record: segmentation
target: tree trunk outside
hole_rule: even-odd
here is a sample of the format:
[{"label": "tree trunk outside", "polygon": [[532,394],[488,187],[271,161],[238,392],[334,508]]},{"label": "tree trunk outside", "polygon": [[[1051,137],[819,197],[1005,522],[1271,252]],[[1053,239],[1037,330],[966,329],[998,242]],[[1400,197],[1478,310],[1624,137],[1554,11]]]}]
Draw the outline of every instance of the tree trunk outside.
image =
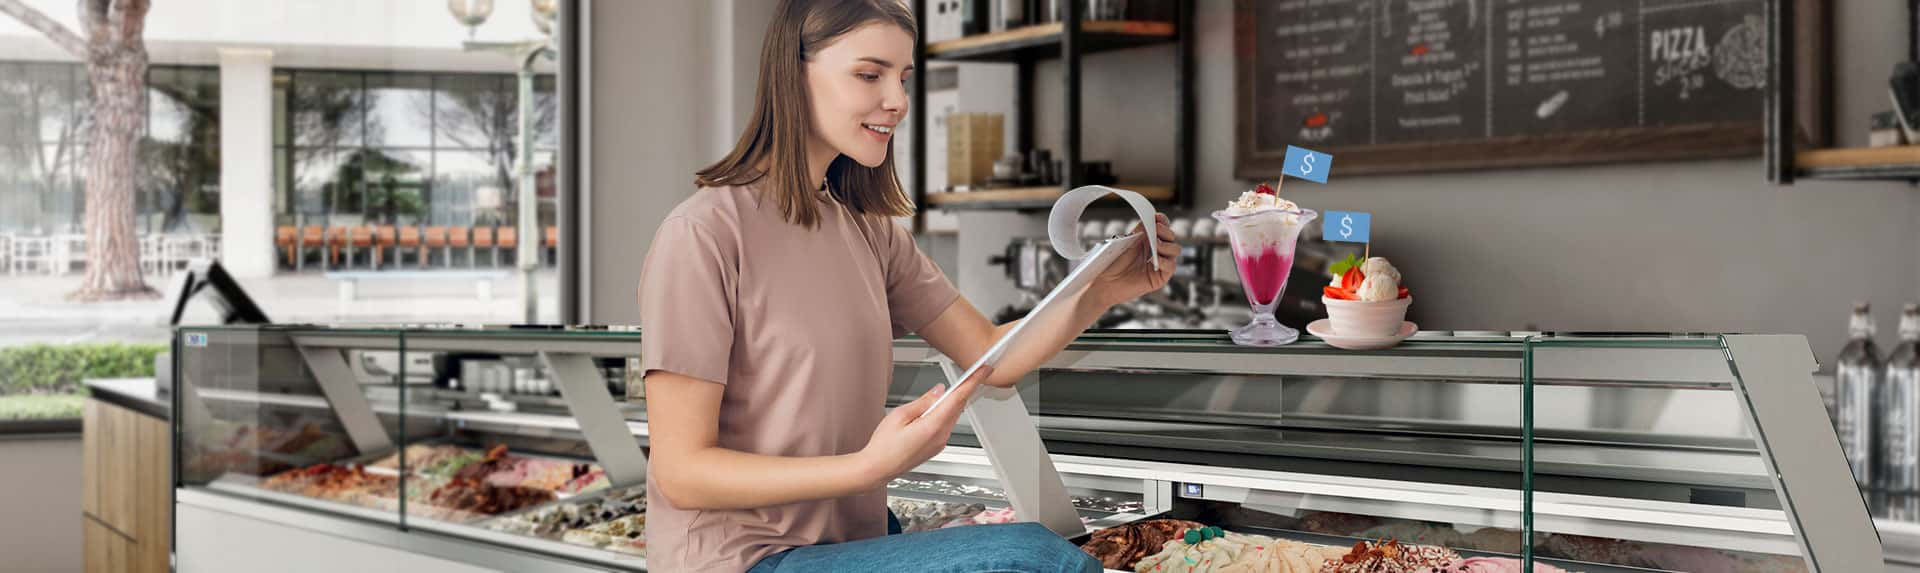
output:
[{"label": "tree trunk outside", "polygon": [[81,288],[67,296],[70,301],[92,301],[158,297],[158,293],[144,282],[139,265],[140,252],[135,223],[136,174],[139,141],[143,131],[147,97],[145,82],[148,64],[143,44],[137,40],[121,46],[91,46],[88,69],[93,97],[93,121],[85,183],[85,225],[87,257],[86,273]]}]

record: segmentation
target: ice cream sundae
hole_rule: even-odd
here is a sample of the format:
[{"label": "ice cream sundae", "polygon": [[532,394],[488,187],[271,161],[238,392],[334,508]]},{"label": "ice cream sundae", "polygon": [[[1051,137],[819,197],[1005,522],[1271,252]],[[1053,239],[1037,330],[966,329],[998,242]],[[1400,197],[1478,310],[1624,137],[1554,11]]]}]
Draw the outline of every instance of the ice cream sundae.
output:
[{"label": "ice cream sundae", "polygon": [[1232,332],[1232,338],[1238,345],[1275,346],[1291,343],[1298,338],[1298,331],[1279,324],[1272,313],[1282,295],[1293,263],[1297,237],[1306,224],[1318,215],[1278,196],[1273,188],[1261,183],[1255,190],[1245,192],[1224,209],[1213,213],[1228,236],[1245,293],[1254,311],[1252,322]]},{"label": "ice cream sundae", "polygon": [[1407,310],[1411,302],[1410,291],[1402,285],[1402,275],[1386,258],[1374,257],[1362,261],[1350,256],[1332,269],[1339,278],[1333,283],[1323,288],[1323,303],[1328,311],[1329,325],[1332,333],[1344,337],[1391,337],[1402,331]]}]

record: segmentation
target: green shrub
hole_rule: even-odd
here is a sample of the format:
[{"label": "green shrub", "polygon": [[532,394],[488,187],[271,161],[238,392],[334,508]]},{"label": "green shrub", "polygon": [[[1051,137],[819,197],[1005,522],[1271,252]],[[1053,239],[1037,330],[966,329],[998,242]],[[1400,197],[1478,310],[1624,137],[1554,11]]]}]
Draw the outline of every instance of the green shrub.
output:
[{"label": "green shrub", "polygon": [[0,421],[17,420],[50,420],[82,418],[85,397],[77,394],[59,394],[57,395],[26,395],[0,396]]},{"label": "green shrub", "polygon": [[81,380],[95,378],[152,377],[154,356],[167,348],[163,345],[132,345],[116,343],[100,344],[51,345],[45,344],[0,348],[0,394],[76,394],[82,392]]}]

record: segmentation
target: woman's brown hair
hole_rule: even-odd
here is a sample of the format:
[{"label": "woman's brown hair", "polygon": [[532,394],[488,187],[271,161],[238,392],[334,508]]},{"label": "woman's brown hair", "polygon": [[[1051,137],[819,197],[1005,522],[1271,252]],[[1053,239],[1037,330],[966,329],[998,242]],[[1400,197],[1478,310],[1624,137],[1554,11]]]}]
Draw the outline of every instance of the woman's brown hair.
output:
[{"label": "woman's brown hair", "polygon": [[[897,0],[781,0],[765,37],[753,115],[733,150],[722,160],[697,172],[696,184],[703,187],[738,186],[761,182],[761,191],[772,195],[786,221],[809,227],[818,225],[819,213],[810,176],[806,146],[811,129],[811,99],[807,90],[805,64],[815,53],[848,32],[873,22],[894,24],[913,36],[918,34],[913,13]],[[835,158],[825,174],[834,198],[856,212],[870,215],[909,216],[913,208],[896,175],[893,150],[889,147],[885,160],[878,167],[866,167],[844,155]]]}]

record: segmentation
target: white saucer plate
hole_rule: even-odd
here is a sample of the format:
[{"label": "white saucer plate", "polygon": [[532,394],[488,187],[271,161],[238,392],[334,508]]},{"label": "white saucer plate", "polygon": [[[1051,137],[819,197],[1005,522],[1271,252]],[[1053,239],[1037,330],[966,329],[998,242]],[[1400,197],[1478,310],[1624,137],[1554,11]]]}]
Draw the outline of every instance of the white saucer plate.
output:
[{"label": "white saucer plate", "polygon": [[1375,350],[1393,347],[1419,331],[1418,326],[1411,321],[1404,321],[1398,332],[1389,336],[1358,336],[1342,335],[1334,332],[1329,319],[1319,319],[1307,325],[1306,330],[1312,335],[1337,348],[1352,350]]}]

